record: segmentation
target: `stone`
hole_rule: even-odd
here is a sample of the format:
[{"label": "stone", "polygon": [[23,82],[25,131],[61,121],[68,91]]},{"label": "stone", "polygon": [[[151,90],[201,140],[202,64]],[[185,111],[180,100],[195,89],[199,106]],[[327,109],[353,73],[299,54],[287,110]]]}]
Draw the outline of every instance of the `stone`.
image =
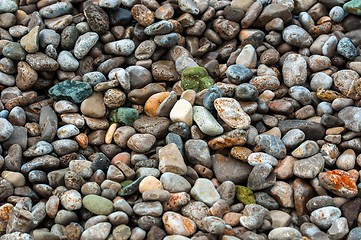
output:
[{"label": "stone", "polygon": [[190,219],[183,216],[175,212],[168,211],[163,214],[162,220],[165,227],[166,232],[170,235],[175,235],[190,236],[194,234],[196,232],[197,228],[196,224]]},{"label": "stone", "polygon": [[332,206],[327,206],[329,207],[324,207],[313,211],[310,218],[311,222],[315,224],[322,229],[326,229],[330,228],[333,222],[337,219],[341,217],[341,210],[337,208]]},{"label": "stone", "polygon": [[254,198],[253,192],[250,188],[238,185],[235,186],[235,191],[236,191],[235,195],[237,199],[237,200],[246,205],[248,204],[252,204],[256,203],[255,196]]},{"label": "stone", "polygon": [[336,170],[325,172],[320,173],[318,177],[321,185],[326,189],[330,191],[338,196],[348,198],[352,198],[357,195],[358,191],[357,187],[356,186],[356,179],[349,173],[342,170],[337,170],[336,168]]},{"label": "stone", "polygon": [[276,181],[276,177],[273,172],[273,167],[270,165],[266,163],[263,163],[256,165],[252,170],[248,178],[247,185],[252,191],[260,190],[273,186]]},{"label": "stone", "polygon": [[60,196],[60,202],[65,209],[68,210],[72,211],[75,210],[79,210],[82,206],[82,200],[81,195],[78,191],[74,190],[69,190],[65,192]]},{"label": "stone", "polygon": [[206,108],[202,106],[194,106],[193,109],[193,119],[194,121],[202,132],[210,136],[215,136],[219,135],[223,133],[223,128]]},{"label": "stone", "polygon": [[119,123],[123,125],[132,126],[135,120],[136,120],[139,118],[139,114],[136,109],[132,108],[128,108],[122,107],[111,111],[109,118],[111,121]]},{"label": "stone", "polygon": [[302,234],[296,229],[289,227],[280,227],[278,228],[273,230],[269,232],[268,237],[269,240],[283,240],[295,238],[301,238],[302,236]]},{"label": "stone", "polygon": [[230,82],[231,82],[238,85],[238,84],[245,83],[251,79],[253,75],[253,72],[243,64],[233,64],[227,68],[226,74]]},{"label": "stone", "polygon": [[100,239],[106,239],[107,237],[110,233],[112,225],[108,222],[101,222],[85,230],[82,234],[80,240]]},{"label": "stone", "polygon": [[27,35],[23,36],[20,41],[20,45],[23,47],[26,52],[30,53],[34,53],[38,51],[39,47],[39,26],[37,26],[30,30],[30,31]]},{"label": "stone", "polygon": [[84,9],[84,15],[91,30],[101,35],[105,34],[106,32],[109,28],[109,19],[107,14],[100,6],[93,4],[88,4]]},{"label": "stone", "polygon": [[214,106],[217,111],[220,118],[231,127],[234,128],[242,129],[246,129],[250,126],[251,121],[250,117],[244,112],[239,102],[232,98],[217,98],[214,102]]},{"label": "stone", "polygon": [[190,192],[190,195],[196,200],[203,202],[209,206],[209,207],[213,205],[214,203],[220,199],[220,196],[216,190],[213,184],[210,180],[203,178],[198,178],[195,183]]},{"label": "stone", "polygon": [[245,163],[236,159],[230,157],[226,157],[222,155],[218,154],[215,154],[211,156],[211,157],[213,165],[213,171],[218,181],[223,182],[227,181],[231,181],[236,184],[244,183],[246,182],[251,171],[252,167]]},{"label": "stone", "polygon": [[255,166],[262,163],[266,163],[274,167],[275,166],[277,166],[278,162],[278,160],[274,157],[266,153],[260,152],[254,152],[256,153],[252,153],[248,156],[248,160],[249,165],[254,166]]},{"label": "stone", "polygon": [[260,205],[256,204],[248,204],[243,211],[243,216],[240,217],[240,224],[250,230],[254,230],[260,228],[262,225],[264,220],[267,219],[271,220],[268,210]]},{"label": "stone", "polygon": [[286,57],[282,69],[283,79],[284,77],[284,82],[286,86],[291,87],[297,85],[301,85],[306,82],[307,76],[307,62],[303,59],[301,55],[297,54],[291,54]]},{"label": "stone", "polygon": [[300,160],[297,160],[294,165],[294,174],[299,177],[303,178],[307,178],[311,179],[317,176],[322,170],[324,166],[325,162],[324,158],[322,157],[321,153],[319,153],[311,157]]},{"label": "stone", "polygon": [[286,153],[287,153],[286,147],[280,138],[273,135],[272,135],[263,134],[256,137],[256,142],[263,151],[277,158],[282,158],[286,157]]},{"label": "stone", "polygon": [[190,89],[194,90],[194,91],[198,92],[204,89],[206,89],[212,86],[213,85],[213,81],[208,74],[206,70],[202,67],[191,67],[193,68],[188,68],[183,71],[181,77],[181,85],[185,90]]},{"label": "stone", "polygon": [[343,5],[343,8],[346,12],[357,15],[361,15],[361,9],[360,11],[361,5],[361,4],[359,0],[353,0],[348,2]]},{"label": "stone", "polygon": [[13,126],[9,121],[4,118],[0,118],[0,141],[2,142],[8,140],[12,135],[14,131],[14,127]]},{"label": "stone", "polygon": [[92,93],[92,89],[90,85],[90,84],[87,83],[68,80],[67,80],[55,85],[49,89],[49,95],[55,100],[67,100],[75,103],[79,103],[85,100]]},{"label": "stone", "polygon": [[177,121],[185,122],[188,126],[192,126],[193,118],[193,114],[192,107],[191,103],[186,100],[182,99],[179,99],[175,104],[170,112],[170,119],[174,122],[179,122]]},{"label": "stone", "polygon": [[78,37],[77,41],[75,42],[74,51],[74,55],[77,59],[81,59],[85,57],[92,47],[95,45],[99,38],[98,34],[94,32],[87,32],[82,35]]},{"label": "stone", "polygon": [[360,132],[361,130],[361,124],[358,117],[361,113],[361,108],[348,106],[350,107],[343,108],[338,114],[338,117],[345,123],[345,127],[350,130],[356,132]]},{"label": "stone", "polygon": [[103,197],[95,195],[88,195],[83,198],[83,205],[86,209],[95,214],[100,215],[108,215],[113,212],[113,203],[109,200]]},{"label": "stone", "polygon": [[172,143],[171,143],[166,146],[160,149],[158,155],[159,153],[159,170],[163,173],[167,172],[171,172],[177,174],[183,175],[187,172],[187,168],[185,164],[184,160],[176,144]]},{"label": "stone", "polygon": [[206,142],[202,140],[196,140],[191,139],[187,141],[186,141],[184,146],[185,148],[185,153],[189,162],[196,165],[196,164],[200,164],[204,166],[209,168],[212,167],[212,163],[210,153],[210,151]]}]

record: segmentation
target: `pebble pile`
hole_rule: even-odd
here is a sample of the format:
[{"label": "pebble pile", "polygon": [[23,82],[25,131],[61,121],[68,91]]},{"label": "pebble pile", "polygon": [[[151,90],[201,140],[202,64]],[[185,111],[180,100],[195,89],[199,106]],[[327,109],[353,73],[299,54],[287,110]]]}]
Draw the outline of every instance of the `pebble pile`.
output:
[{"label": "pebble pile", "polygon": [[0,0],[0,240],[226,240],[357,240],[361,239],[361,91],[361,0],[73,0]]}]

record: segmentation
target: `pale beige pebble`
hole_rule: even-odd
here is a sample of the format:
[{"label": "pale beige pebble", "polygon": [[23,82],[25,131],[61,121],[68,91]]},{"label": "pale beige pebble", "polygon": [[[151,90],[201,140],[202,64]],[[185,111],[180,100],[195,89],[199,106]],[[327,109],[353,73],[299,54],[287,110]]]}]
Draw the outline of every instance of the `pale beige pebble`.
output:
[{"label": "pale beige pebble", "polygon": [[273,127],[273,128],[267,131],[262,133],[263,134],[273,135],[278,137],[281,138],[282,134],[281,135],[281,130],[277,127]]},{"label": "pale beige pebble", "polygon": [[188,90],[184,90],[186,91],[182,92],[180,99],[182,99],[186,100],[192,104],[190,105],[193,105],[195,101],[196,97],[196,92],[194,90],[190,89]]},{"label": "pale beige pebble", "polygon": [[105,138],[105,142],[106,144],[110,144],[112,142],[114,133],[116,132],[114,131],[118,128],[118,124],[116,123],[112,123],[109,127],[106,134]]},{"label": "pale beige pebble", "polygon": [[170,119],[174,122],[185,122],[189,127],[192,126],[193,120],[193,113],[192,104],[188,101],[184,99],[179,99],[175,104],[172,109],[170,113]]},{"label": "pale beige pebble", "polygon": [[103,93],[99,92],[93,92],[90,96],[81,103],[80,109],[82,113],[86,116],[96,118],[100,118],[105,116],[106,112],[106,107],[104,103],[103,97]]},{"label": "pale beige pebble", "polygon": [[232,128],[243,129],[244,129],[248,128],[251,123],[251,119],[249,115],[245,113],[240,104],[238,101],[232,98],[219,98],[214,101],[214,106],[217,111],[220,118],[228,125]]},{"label": "pale beige pebble", "polygon": [[184,161],[183,157],[175,143],[170,143],[159,150],[158,154],[159,156],[159,169],[162,173],[167,172],[171,172],[176,174],[183,175],[187,173],[187,167]]},{"label": "pale beige pebble", "polygon": [[243,10],[245,13],[249,8],[255,1],[256,0],[234,0],[231,2],[231,6],[235,8],[239,8]]},{"label": "pale beige pebble", "polygon": [[236,60],[236,63],[239,64],[243,64],[245,67],[250,68],[255,68],[257,63],[257,54],[255,49],[251,44],[247,44],[242,50],[238,56]]},{"label": "pale beige pebble", "polygon": [[356,155],[354,150],[352,149],[347,149],[337,158],[336,163],[337,168],[338,168],[345,171],[353,169],[355,165],[356,161]]},{"label": "pale beige pebble", "polygon": [[273,100],[274,96],[275,98],[275,93],[273,91],[269,90],[265,90],[265,91],[261,93],[258,97],[259,99],[263,99],[269,101]]},{"label": "pale beige pebble", "polygon": [[272,226],[273,228],[284,227],[288,226],[291,220],[291,216],[287,213],[279,210],[272,210],[269,212],[272,220]]},{"label": "pale beige pebble", "polygon": [[25,177],[20,173],[6,170],[1,173],[1,177],[12,183],[14,187],[20,187],[25,185]]},{"label": "pale beige pebble", "polygon": [[39,26],[36,26],[26,35],[21,38],[20,43],[21,45],[24,49],[26,51],[29,53],[34,53],[38,51],[39,47]]},{"label": "pale beige pebble", "polygon": [[343,133],[346,129],[345,127],[334,127],[332,128],[328,128],[326,131],[326,135],[333,134],[333,135],[335,134],[339,134]]},{"label": "pale beige pebble", "polygon": [[147,176],[140,182],[139,187],[139,192],[142,193],[149,190],[163,190],[163,186],[161,182],[156,177],[152,176]]}]

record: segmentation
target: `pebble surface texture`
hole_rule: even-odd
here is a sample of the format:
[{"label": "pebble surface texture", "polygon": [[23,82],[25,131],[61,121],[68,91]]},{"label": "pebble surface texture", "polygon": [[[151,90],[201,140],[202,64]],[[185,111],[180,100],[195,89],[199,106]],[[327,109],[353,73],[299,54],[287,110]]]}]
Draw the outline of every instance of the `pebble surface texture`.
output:
[{"label": "pebble surface texture", "polygon": [[0,240],[274,240],[361,240],[361,65],[361,0],[46,0],[0,0]]}]

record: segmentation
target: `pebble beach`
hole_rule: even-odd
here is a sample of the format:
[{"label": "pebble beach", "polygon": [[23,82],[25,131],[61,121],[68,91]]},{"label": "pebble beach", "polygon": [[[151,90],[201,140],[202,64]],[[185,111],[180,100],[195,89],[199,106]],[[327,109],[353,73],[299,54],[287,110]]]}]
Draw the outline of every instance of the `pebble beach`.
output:
[{"label": "pebble beach", "polygon": [[0,0],[0,240],[340,240],[361,240],[361,61],[361,0]]}]

